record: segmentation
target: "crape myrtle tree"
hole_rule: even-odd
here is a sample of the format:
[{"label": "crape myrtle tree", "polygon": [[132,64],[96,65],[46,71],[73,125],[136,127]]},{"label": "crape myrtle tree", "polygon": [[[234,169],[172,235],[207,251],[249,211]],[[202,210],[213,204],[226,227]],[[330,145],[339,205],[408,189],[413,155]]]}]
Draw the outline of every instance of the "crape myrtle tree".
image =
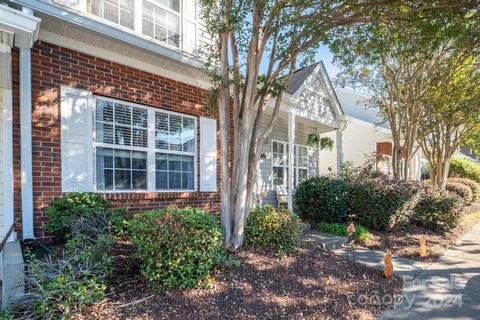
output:
[{"label": "crape myrtle tree", "polygon": [[[260,148],[272,130],[279,113],[283,90],[297,67],[311,62],[316,49],[321,42],[326,42],[331,31],[342,26],[383,22],[395,19],[407,19],[410,13],[438,9],[451,9],[459,6],[457,1],[445,1],[345,0],[296,0],[292,1],[280,0],[199,0],[201,16],[212,39],[212,45],[206,51],[207,58],[206,69],[211,78],[212,86],[210,97],[218,111],[220,131],[221,175],[221,219],[225,245],[232,248],[238,248],[243,244],[244,228],[249,208],[251,204],[260,155]],[[273,108],[267,111],[267,101]],[[233,138],[232,148],[230,142]]]},{"label": "crape myrtle tree", "polygon": [[[412,13],[408,20],[396,19],[385,23],[381,22],[368,25],[354,25],[336,29],[329,42],[343,70],[340,77],[344,83],[356,88],[360,88],[372,95],[370,103],[380,110],[380,114],[391,128],[393,147],[393,173],[395,178],[405,177],[412,178],[412,158],[421,146],[417,143],[419,124],[427,111],[422,102],[426,100],[431,88],[430,84],[445,55],[449,54],[448,49],[444,44],[454,39],[467,40],[462,36],[472,31],[465,27],[474,23],[478,6],[478,2],[457,2],[458,6],[453,6],[448,10],[425,10]],[[406,154],[406,161],[402,171],[401,160],[404,150]]]},{"label": "crape myrtle tree", "polygon": [[429,163],[432,182],[440,188],[444,189],[448,178],[449,168],[452,157],[463,139],[475,131],[480,121],[480,49],[473,40],[466,46],[462,46],[456,43],[449,44],[450,50],[442,58],[432,77],[428,92],[421,103],[425,110],[425,115],[419,123],[419,129],[418,140]]}]

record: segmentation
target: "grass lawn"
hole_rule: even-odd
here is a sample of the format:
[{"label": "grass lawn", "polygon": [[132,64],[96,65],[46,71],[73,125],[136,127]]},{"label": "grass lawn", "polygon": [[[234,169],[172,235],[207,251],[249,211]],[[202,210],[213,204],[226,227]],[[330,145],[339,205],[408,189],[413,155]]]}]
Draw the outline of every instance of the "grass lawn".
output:
[{"label": "grass lawn", "polygon": [[[432,262],[436,260],[443,255],[445,251],[465,234],[476,224],[480,222],[480,204],[476,203],[466,208],[460,224],[455,228],[449,232],[442,234],[437,233],[418,227],[411,225],[402,230],[392,232],[388,231],[383,232],[379,231],[371,231],[374,235],[373,239],[365,242],[363,246],[376,250],[380,250],[385,251],[389,249],[396,255],[410,258],[421,261]],[[424,234],[427,238],[427,256],[421,258],[418,254],[419,240]]]},{"label": "grass lawn", "polygon": [[300,248],[297,254],[292,256],[278,257],[247,250],[232,254],[232,263],[217,270],[212,280],[196,289],[180,290],[158,293],[151,292],[140,274],[138,263],[130,258],[132,247],[127,241],[122,241],[116,248],[117,269],[111,291],[104,300],[89,307],[79,314],[74,315],[73,319],[239,319],[373,319],[389,305],[349,305],[349,295],[356,298],[363,295],[379,294],[379,295],[400,293],[402,283],[400,279],[386,279],[381,272],[340,258],[314,244],[306,243]]}]

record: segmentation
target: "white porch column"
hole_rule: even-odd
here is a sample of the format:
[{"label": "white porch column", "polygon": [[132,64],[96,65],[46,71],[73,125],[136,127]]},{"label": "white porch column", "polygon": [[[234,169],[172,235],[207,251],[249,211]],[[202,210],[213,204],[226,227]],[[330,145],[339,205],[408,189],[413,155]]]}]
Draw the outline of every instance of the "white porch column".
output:
[{"label": "white porch column", "polygon": [[295,135],[295,114],[291,112],[288,115],[288,146],[289,144],[288,151],[288,207],[291,211],[293,208],[293,204],[294,172],[294,157]]},{"label": "white porch column", "polygon": [[344,134],[345,124],[343,124],[338,128],[336,130],[336,140],[337,160],[337,174],[342,174],[342,167],[344,160],[343,144],[344,142]]},{"label": "white porch column", "polygon": [[[20,48],[20,117],[21,139],[21,198],[22,220],[22,229],[23,239],[34,239],[33,212],[33,198],[32,175],[32,116],[31,73],[31,48]],[[33,15],[32,9],[25,7],[21,11],[27,14]]]}]

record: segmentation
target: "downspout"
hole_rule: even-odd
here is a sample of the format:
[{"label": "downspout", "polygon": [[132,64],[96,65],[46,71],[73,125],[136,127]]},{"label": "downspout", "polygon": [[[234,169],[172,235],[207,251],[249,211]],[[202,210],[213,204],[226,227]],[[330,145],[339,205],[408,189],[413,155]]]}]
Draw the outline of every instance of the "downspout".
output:
[{"label": "downspout", "polygon": [[[21,145],[21,201],[22,223],[22,232],[23,240],[34,240],[33,198],[32,171],[32,104],[31,81],[31,48],[20,48],[20,111]],[[22,12],[29,15],[33,15],[33,10],[27,7],[23,7]]]}]

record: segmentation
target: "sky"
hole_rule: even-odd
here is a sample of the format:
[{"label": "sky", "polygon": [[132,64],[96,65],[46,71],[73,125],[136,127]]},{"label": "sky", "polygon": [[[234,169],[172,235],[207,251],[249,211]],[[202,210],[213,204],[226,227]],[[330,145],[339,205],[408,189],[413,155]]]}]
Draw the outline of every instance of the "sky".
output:
[{"label": "sky", "polygon": [[318,50],[316,56],[316,60],[318,61],[322,60],[324,64],[328,74],[331,80],[332,79],[333,80],[339,71],[340,71],[338,67],[333,64],[333,58],[334,58],[328,47],[322,45]]}]

